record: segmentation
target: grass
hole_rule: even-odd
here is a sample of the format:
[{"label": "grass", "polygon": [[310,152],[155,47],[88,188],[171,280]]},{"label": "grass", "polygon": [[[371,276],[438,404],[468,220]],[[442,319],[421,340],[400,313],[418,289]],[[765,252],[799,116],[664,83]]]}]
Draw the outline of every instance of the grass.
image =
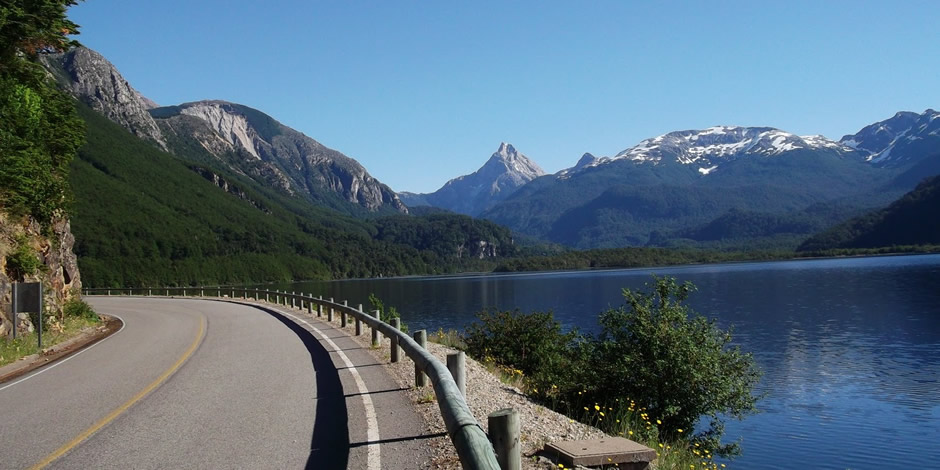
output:
[{"label": "grass", "polygon": [[[98,321],[91,318],[77,317],[67,317],[61,322],[56,322],[54,326],[43,331],[43,348],[48,348],[77,336],[84,328],[96,325]],[[6,365],[27,356],[39,353],[37,334],[33,333],[18,335],[15,340],[8,338],[0,339],[0,366]]]},{"label": "grass", "polygon": [[[720,470],[726,468],[726,464],[714,462],[714,455],[699,443],[682,439],[672,442],[660,441],[658,428],[659,420],[649,415],[644,408],[638,408],[635,402],[627,398],[609,406],[603,406],[597,403],[546,403],[549,407],[561,412],[570,418],[595,427],[609,434],[626,438],[644,445],[656,451],[657,456],[653,466],[658,470]],[[681,434],[692,430],[681,430]]]},{"label": "grass", "polygon": [[428,335],[428,340],[441,345],[462,351],[466,350],[467,346],[463,334],[454,329],[450,329],[446,331],[441,328],[437,332],[433,332]]}]

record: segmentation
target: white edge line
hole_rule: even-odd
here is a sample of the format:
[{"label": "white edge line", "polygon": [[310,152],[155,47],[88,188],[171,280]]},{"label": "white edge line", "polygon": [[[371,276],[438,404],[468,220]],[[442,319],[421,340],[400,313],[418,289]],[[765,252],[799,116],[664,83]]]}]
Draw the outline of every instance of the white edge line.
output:
[{"label": "white edge line", "polygon": [[381,470],[381,465],[380,446],[378,442],[380,438],[379,433],[376,413],[370,396],[367,388],[358,371],[342,350],[328,337],[317,328],[302,318],[299,318],[290,313],[278,309],[278,312],[286,315],[297,321],[301,322],[313,330],[321,339],[329,344],[339,356],[347,369],[352,375],[355,381],[364,405],[367,423],[367,440],[372,443],[367,445],[368,455],[368,470]]},{"label": "white edge line", "polygon": [[102,343],[123,331],[126,323],[119,315],[107,314],[109,316],[118,318],[122,322],[122,326],[118,331],[99,341],[61,360],[55,362],[51,365],[20,379],[6,385],[0,387],[0,391],[4,390],[32,378],[50,370],[78,356]]}]

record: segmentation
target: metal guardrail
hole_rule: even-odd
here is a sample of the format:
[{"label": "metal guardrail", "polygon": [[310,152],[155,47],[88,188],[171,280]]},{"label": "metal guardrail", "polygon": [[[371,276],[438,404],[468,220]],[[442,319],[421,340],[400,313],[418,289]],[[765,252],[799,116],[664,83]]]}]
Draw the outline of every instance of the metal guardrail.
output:
[{"label": "metal guardrail", "polygon": [[470,411],[464,397],[447,367],[410,337],[394,327],[367,313],[347,305],[308,295],[258,289],[209,287],[185,287],[165,288],[82,289],[84,295],[125,295],[212,298],[237,298],[262,300],[296,308],[298,300],[303,310],[305,301],[308,314],[314,304],[318,306],[317,311],[326,308],[350,315],[390,338],[396,338],[399,346],[418,368],[430,378],[448,434],[456,450],[463,468],[471,470],[499,470],[499,466],[493,445]]}]

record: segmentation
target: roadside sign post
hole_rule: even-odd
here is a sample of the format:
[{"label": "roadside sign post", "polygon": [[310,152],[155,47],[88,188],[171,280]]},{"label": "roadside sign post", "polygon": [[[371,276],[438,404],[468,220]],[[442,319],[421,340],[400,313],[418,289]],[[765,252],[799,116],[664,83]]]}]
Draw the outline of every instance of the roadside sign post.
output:
[{"label": "roadside sign post", "polygon": [[19,313],[34,312],[38,312],[38,325],[34,325],[36,328],[38,340],[38,348],[42,349],[42,325],[43,321],[42,298],[42,284],[39,282],[31,283],[13,283],[12,297],[13,339],[15,339]]}]

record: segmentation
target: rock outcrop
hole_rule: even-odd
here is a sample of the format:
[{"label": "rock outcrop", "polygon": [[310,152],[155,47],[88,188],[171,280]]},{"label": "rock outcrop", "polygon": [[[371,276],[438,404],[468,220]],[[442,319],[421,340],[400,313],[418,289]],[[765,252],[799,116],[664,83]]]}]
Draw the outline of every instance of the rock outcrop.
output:
[{"label": "rock outcrop", "polygon": [[[338,196],[342,201],[355,204],[370,211],[389,210],[407,214],[407,208],[392,190],[374,178],[357,161],[342,154],[250,107],[223,101],[214,100],[189,103],[152,110],[152,114],[163,127],[182,136],[187,134],[208,152],[229,163],[236,171],[257,178],[263,178],[269,184],[295,194],[304,194],[314,201],[330,205],[330,200]],[[202,125],[192,121],[197,119]]]},{"label": "rock outcrop", "polygon": [[[10,334],[13,323],[11,318],[12,282],[43,282],[43,303],[45,312],[61,312],[65,302],[81,291],[81,280],[73,247],[75,240],[71,232],[68,219],[60,218],[54,220],[45,235],[38,223],[30,218],[11,218],[0,210],[0,337]],[[34,256],[41,264],[40,268],[25,274],[18,265],[17,256]],[[32,330],[34,326],[27,315],[21,315],[17,324],[19,334]]]},{"label": "rock outcrop", "polygon": [[166,151],[167,145],[161,130],[147,110],[156,106],[155,102],[144,97],[130,85],[109,61],[93,50],[81,46],[62,53],[43,55],[42,59],[48,70],[53,74],[64,89],[96,111],[122,126],[137,136],[153,142]]}]

